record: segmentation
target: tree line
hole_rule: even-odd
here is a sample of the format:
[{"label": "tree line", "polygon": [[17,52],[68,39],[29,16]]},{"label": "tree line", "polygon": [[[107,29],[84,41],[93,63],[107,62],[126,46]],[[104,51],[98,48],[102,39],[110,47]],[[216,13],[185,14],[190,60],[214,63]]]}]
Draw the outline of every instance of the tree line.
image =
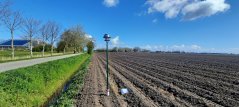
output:
[{"label": "tree line", "polygon": [[[139,48],[141,47],[128,48],[130,47],[114,47],[110,49],[109,48],[109,52],[150,52],[150,50]],[[103,48],[99,48],[101,49],[97,49],[94,51],[99,52],[103,52],[107,51]]]},{"label": "tree line", "polygon": [[[11,9],[12,4],[10,1],[6,0],[7,1],[0,1],[0,21],[1,21],[0,25],[5,26],[11,35],[11,42],[12,58],[14,58],[15,49],[14,46],[14,39],[16,30],[22,30],[26,39],[29,40],[30,54],[31,58],[33,55],[33,40],[36,39],[40,40],[42,44],[41,46],[42,56],[44,56],[45,51],[45,47],[50,44],[51,50],[51,55],[53,54],[54,50],[54,44],[58,41],[60,40],[57,47],[58,51],[60,51],[63,49],[64,53],[67,51],[74,51],[74,53],[79,52],[83,52],[84,48],[88,46],[88,53],[91,53],[94,47],[93,39],[86,36],[86,34],[80,26],[75,26],[66,30],[62,33],[61,32],[61,27],[58,22],[53,21],[49,21],[45,22],[45,23],[37,19],[35,19],[31,17],[27,17],[27,18],[23,17],[20,11],[15,11]],[[62,46],[63,48],[60,47]]]}]

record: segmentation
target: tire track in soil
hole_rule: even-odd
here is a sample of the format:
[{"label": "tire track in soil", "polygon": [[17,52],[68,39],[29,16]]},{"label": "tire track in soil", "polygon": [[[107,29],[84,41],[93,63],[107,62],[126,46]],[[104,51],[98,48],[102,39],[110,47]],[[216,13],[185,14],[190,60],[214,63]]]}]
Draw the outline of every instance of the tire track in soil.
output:
[{"label": "tire track in soil", "polygon": [[[236,100],[229,98],[225,98],[226,96],[224,92],[224,97],[221,96],[221,98],[218,94],[212,93],[213,94],[212,97],[213,97],[212,101],[213,101],[220,104],[225,105],[227,102],[227,104],[232,106],[233,105],[238,105],[238,102]],[[125,61],[129,63],[127,64],[130,65],[132,63],[136,63],[131,61]],[[205,91],[207,91],[208,92],[213,90],[205,90],[204,91],[202,90],[203,92],[199,92],[201,93],[199,94],[200,96],[201,94],[202,93],[203,93]],[[149,65],[144,67],[146,67],[148,69],[153,67],[148,67],[153,65]],[[217,99],[217,98],[224,99],[222,101],[218,100]],[[169,72],[165,72],[164,75],[165,75]],[[195,86],[195,89],[196,87],[198,91],[199,88]],[[118,59],[118,61],[121,61],[121,59]],[[139,68],[137,69],[141,69],[143,68]],[[154,74],[157,75],[158,77],[158,74]],[[203,96],[206,98],[208,97]],[[180,74],[180,73],[181,72],[177,73]],[[205,95],[206,95],[208,94],[203,94]],[[197,85],[199,84],[194,84]],[[138,62],[137,60],[136,62]],[[145,65],[147,65],[146,63]],[[149,72],[151,72],[150,70]]]},{"label": "tire track in soil", "polygon": [[[188,98],[192,99],[193,101],[198,100],[199,100],[200,103],[200,100],[204,102],[205,104],[206,102],[206,105],[211,107],[212,106],[220,107],[222,105],[219,105],[206,99],[199,96],[186,90],[183,90],[174,85],[170,83],[168,83],[159,79],[149,75],[142,72],[138,72],[136,73],[131,71],[125,70],[126,71],[131,72],[137,75],[133,75],[138,77],[139,78],[140,78],[150,86],[156,87],[156,90],[157,88],[159,92],[164,92],[165,96],[169,96],[166,94],[169,94],[170,96],[168,97],[172,96],[172,94],[170,95],[170,93],[166,91],[168,89],[167,87],[166,90],[164,90],[165,88],[164,86],[169,87],[171,87],[169,88],[176,91],[177,89],[177,93],[182,93],[182,95],[187,95],[185,96],[181,96],[179,97],[186,98],[188,101]],[[177,101],[182,103],[183,104],[185,104],[185,106],[191,106],[191,105],[179,98],[174,96],[174,98],[170,100],[177,100]],[[126,66],[130,64],[127,64],[123,66],[120,63],[119,65],[128,69],[129,68],[131,70],[135,71],[136,69],[128,67],[129,66]],[[162,84],[163,88],[162,86],[163,89],[161,89],[161,86],[156,86],[156,83],[158,83]],[[115,62],[119,63],[121,61],[117,61],[115,60],[112,62],[117,63]],[[183,105],[179,105],[181,106]],[[148,81],[149,80],[151,81]]]},{"label": "tire track in soil", "polygon": [[[148,77],[147,79],[138,75],[134,75],[136,74],[132,72],[127,69],[125,69],[125,66],[120,65],[119,62],[120,61],[112,61],[114,62],[110,61],[110,64],[112,64],[114,68],[118,70],[120,69],[120,71],[119,71],[123,76],[127,77],[127,79],[133,78],[133,80],[135,80],[140,83],[145,87],[147,87],[146,90],[151,90],[151,91],[155,93],[152,97],[152,92],[150,97],[149,95],[149,97],[153,98],[156,102],[160,100],[160,102],[159,102],[161,106],[167,106],[165,105],[170,106],[170,105],[172,106],[181,107],[188,106],[192,106],[192,105],[175,96],[171,93],[170,93],[166,90],[161,89],[161,88],[156,86],[149,81],[148,82]],[[207,105],[213,105],[209,103],[208,103]],[[147,93],[149,94],[146,94],[147,97],[150,93]],[[148,75],[146,74],[145,74],[143,75]],[[190,97],[192,95],[191,93]],[[127,68],[128,66],[126,65]],[[150,78],[149,80],[151,80]],[[147,92],[149,91],[145,91]],[[156,97],[157,96],[159,97]]]},{"label": "tire track in soil", "polygon": [[[112,74],[118,79],[122,82],[123,82],[124,85],[131,90],[132,90],[133,94],[138,98],[139,98],[139,99],[141,102],[140,106],[149,107],[157,107],[160,105],[158,105],[150,98],[144,95],[144,92],[143,92],[138,88],[133,85],[133,83],[132,83],[125,77],[118,72],[121,72],[116,70],[116,68],[115,70],[111,64],[109,66],[110,71],[112,71]],[[101,57],[100,60],[101,58],[101,63],[105,63],[102,61],[104,61]]]},{"label": "tire track in soil", "polygon": [[[79,107],[117,107],[121,106],[122,107],[127,107],[121,104],[123,104],[128,105],[124,103],[120,104],[119,101],[123,101],[119,99],[118,95],[114,94],[116,93],[111,91],[111,93],[114,93],[109,96],[106,96],[106,77],[104,73],[105,69],[104,70],[101,63],[100,63],[95,55],[93,55],[91,65],[90,63],[90,68],[85,78],[85,80],[84,85],[82,89],[79,93],[78,95],[77,102],[76,106]],[[112,89],[117,89],[117,87],[116,87]],[[114,84],[113,86],[115,86]],[[122,97],[121,99],[123,99]]]},{"label": "tire track in soil", "polygon": [[[114,102],[118,101],[116,102],[118,102],[118,106],[123,107],[127,107],[128,106],[127,102],[123,101],[126,99],[124,97],[119,94],[119,87],[118,87],[116,82],[112,79],[113,77],[113,76],[110,72],[110,77],[112,78],[109,78],[110,84],[110,93],[113,93],[113,96],[117,98],[112,100],[116,100]],[[100,67],[101,72],[102,71],[106,71],[107,70],[103,67],[103,63],[102,65],[97,57],[97,61]],[[103,73],[106,78],[106,72],[103,72]]]},{"label": "tire track in soil", "polygon": [[84,81],[86,82],[84,82],[84,86],[81,91],[82,92],[79,92],[78,98],[78,102],[76,106],[81,107],[94,107],[98,106],[96,107],[100,107],[104,106],[99,102],[99,97],[101,94],[102,93],[98,93],[98,87],[99,85],[97,81],[97,76],[95,72],[97,72],[97,66],[92,66],[96,63],[94,59],[94,55],[92,61],[90,65],[90,69],[89,69]]},{"label": "tire track in soil", "polygon": [[115,93],[112,92],[113,91],[112,89],[112,85],[110,85],[111,87],[110,86],[111,90],[109,91],[112,91],[109,93],[114,93],[109,95],[111,96],[107,96],[105,95],[106,93],[107,88],[106,85],[106,74],[107,73],[103,72],[107,70],[103,69],[101,62],[100,64],[97,57],[95,60],[96,60],[98,67],[97,71],[98,69],[97,75],[99,86],[99,91],[104,94],[101,96],[100,97],[100,103],[105,107],[119,107],[118,97],[116,97]]},{"label": "tire track in soil", "polygon": [[[139,96],[136,96],[130,88],[128,88],[125,84],[119,77],[115,76],[115,74],[110,72],[110,78],[111,76],[110,81],[111,89],[115,94],[117,97],[117,99],[121,107],[147,107],[149,106],[145,104],[140,100]],[[120,97],[119,93],[119,89],[121,89],[122,88],[127,88],[129,89],[129,93],[125,95],[121,95]],[[105,65],[105,61],[101,63],[101,69],[102,68],[103,68],[102,66]],[[109,71],[111,71],[111,67],[110,66]]]},{"label": "tire track in soil", "polygon": [[[217,90],[211,90],[213,89],[205,90],[194,86],[199,84],[191,84],[192,85],[191,87],[190,84],[183,83],[182,81],[177,81],[177,84],[174,84],[180,87],[181,89],[185,89],[185,87],[187,91],[190,91],[197,94],[202,97],[206,98],[208,100],[216,103],[221,105],[228,106],[235,106],[239,104],[237,101],[238,100],[234,100],[227,97],[228,95],[232,97],[237,95],[237,93],[234,94],[234,92],[230,95],[231,94],[219,93],[223,96],[219,96],[214,93],[210,92],[213,91],[219,91]],[[118,62],[119,61],[126,62],[126,67],[131,66],[132,63],[137,62],[139,63],[140,62],[141,65],[136,64],[134,68],[135,69],[137,69],[137,71],[141,71],[141,70],[147,74],[151,74],[150,75],[159,79],[161,79],[170,83],[177,77],[172,77],[171,79],[167,77],[163,77],[169,72],[164,72],[164,73],[161,71],[155,72],[151,72],[151,70],[154,71],[159,70],[154,68],[151,69],[150,67],[155,67],[153,61],[149,64],[147,62],[149,61],[144,61],[142,60],[140,61],[133,60],[138,58],[132,55],[127,57],[120,54],[116,54],[111,56],[118,56],[118,61],[117,61],[113,57],[114,61]],[[225,86],[229,88],[229,92],[231,88],[232,89],[234,89],[228,86],[227,86]],[[127,59],[129,61],[122,61],[123,59]],[[179,72],[176,74],[181,75],[179,74],[184,75]],[[209,83],[207,82],[204,83],[207,85],[209,85]],[[146,59],[151,55],[147,55],[149,56],[144,58],[145,59]],[[210,86],[209,86],[205,87],[204,88],[210,88]],[[173,75],[166,75],[170,77]],[[161,76],[157,75],[161,73]],[[182,79],[183,81],[186,79]],[[235,97],[233,98],[237,98],[239,97]],[[192,71],[196,72],[193,70],[192,70]],[[156,65],[159,66],[161,65]],[[169,70],[164,70],[167,71]],[[211,79],[210,77],[209,80]],[[181,78],[180,76],[179,78]],[[145,67],[147,68],[144,68]]]},{"label": "tire track in soil", "polygon": [[[134,80],[136,80],[141,83],[146,84],[144,85],[150,89],[155,92],[155,96],[158,95],[161,97],[163,97],[161,98],[167,101],[164,103],[169,103],[173,104],[173,106],[181,107],[192,106],[192,105],[184,101],[183,101],[179,98],[175,96],[171,93],[170,93],[167,91],[159,87],[158,87],[154,84],[148,80],[141,76],[137,75],[131,71],[130,71],[123,66],[113,61],[109,61],[114,64],[112,64],[114,68],[117,68],[122,69],[122,74],[128,75],[131,77],[129,78],[134,78]],[[146,75],[148,74],[143,74]]]},{"label": "tire track in soil", "polygon": [[[159,78],[157,79],[148,75],[142,72],[137,71],[137,72],[132,73],[132,75],[136,73],[136,74],[140,73],[140,74],[143,73],[140,77],[142,76],[142,78],[145,78],[146,81],[145,82],[147,83],[145,84],[149,84],[149,86],[153,85],[151,84],[156,82],[158,85],[159,79],[161,82],[160,83],[166,84],[164,85],[163,86],[167,85],[165,86],[167,87],[171,87],[170,89],[172,88],[177,90],[177,92],[179,92],[183,94],[184,95],[188,95],[186,96],[180,97],[184,99],[185,98],[187,102],[188,98],[190,98],[194,103],[194,100],[199,99],[199,103],[202,103],[203,100],[204,104],[205,102],[207,106],[222,106],[220,105],[219,105],[213,102],[202,97],[198,96],[194,93],[189,92],[189,91],[179,89],[181,88],[176,87],[169,83],[164,82],[160,80]],[[119,60],[115,60],[114,58],[113,62],[116,63],[117,66],[113,66],[116,67],[117,67],[121,65],[120,62],[122,63],[120,59]],[[122,67],[124,68],[130,67],[131,64],[129,63],[125,63],[125,66]],[[126,70],[120,70],[120,72],[126,72],[126,73],[125,77],[129,71],[130,72],[132,71],[130,70],[131,71]],[[181,102],[185,104],[186,103],[187,106],[189,106],[191,105],[187,105],[187,103],[185,102]],[[150,81],[146,82],[148,80],[150,80],[153,79],[153,81]],[[181,99],[176,99],[180,102]],[[136,77],[138,75],[135,75],[135,76]],[[147,80],[146,78],[144,77],[147,77]],[[157,83],[156,81],[154,80],[157,80]],[[148,77],[150,77],[149,79]],[[163,89],[165,89],[164,87]]]}]

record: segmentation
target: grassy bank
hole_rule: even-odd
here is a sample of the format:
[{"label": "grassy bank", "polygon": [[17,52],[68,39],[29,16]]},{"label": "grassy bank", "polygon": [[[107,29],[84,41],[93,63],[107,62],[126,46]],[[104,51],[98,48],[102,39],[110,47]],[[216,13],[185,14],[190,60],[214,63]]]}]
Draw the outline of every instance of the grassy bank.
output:
[{"label": "grassy bank", "polygon": [[41,64],[25,68],[23,68],[6,72],[0,74],[0,105],[1,107],[10,106],[15,106],[19,107],[24,106],[40,106],[50,98],[52,94],[68,80],[79,68],[81,66],[89,59],[90,55],[86,54],[82,54],[82,55],[64,59],[54,61]]},{"label": "grassy bank", "polygon": [[74,75],[72,79],[67,85],[67,86],[63,92],[58,98],[55,103],[51,104],[51,107],[69,107],[73,106],[77,103],[76,99],[77,95],[84,84],[84,79],[87,72],[89,63],[90,63],[90,58],[87,62],[86,60],[85,62],[81,67],[79,71]]}]

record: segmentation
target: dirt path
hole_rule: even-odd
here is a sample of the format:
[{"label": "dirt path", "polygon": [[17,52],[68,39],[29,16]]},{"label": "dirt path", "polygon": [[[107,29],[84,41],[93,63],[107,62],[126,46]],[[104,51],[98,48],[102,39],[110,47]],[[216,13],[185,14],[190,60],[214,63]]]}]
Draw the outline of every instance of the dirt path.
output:
[{"label": "dirt path", "polygon": [[77,106],[80,107],[117,107],[122,106],[123,102],[122,104],[119,103],[120,99],[120,98],[116,97],[120,95],[115,94],[118,92],[114,89],[118,87],[112,88],[117,85],[112,84],[111,88],[111,92],[110,96],[106,96],[106,82],[105,73],[103,73],[105,70],[103,66],[99,63],[97,56],[93,56],[91,65],[90,66],[90,70],[89,70],[85,80],[84,86],[82,90],[79,93]]}]

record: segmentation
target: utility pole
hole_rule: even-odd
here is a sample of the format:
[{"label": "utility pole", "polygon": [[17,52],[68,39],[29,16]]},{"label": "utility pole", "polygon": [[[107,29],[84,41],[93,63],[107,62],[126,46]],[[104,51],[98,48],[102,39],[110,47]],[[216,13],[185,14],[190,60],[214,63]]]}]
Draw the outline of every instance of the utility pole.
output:
[{"label": "utility pole", "polygon": [[110,95],[109,82],[109,75],[108,62],[108,44],[110,40],[111,37],[107,34],[105,34],[103,38],[105,38],[106,44],[106,71],[107,77],[106,78],[107,82],[106,80],[107,84],[107,91],[106,95],[109,96]]}]

